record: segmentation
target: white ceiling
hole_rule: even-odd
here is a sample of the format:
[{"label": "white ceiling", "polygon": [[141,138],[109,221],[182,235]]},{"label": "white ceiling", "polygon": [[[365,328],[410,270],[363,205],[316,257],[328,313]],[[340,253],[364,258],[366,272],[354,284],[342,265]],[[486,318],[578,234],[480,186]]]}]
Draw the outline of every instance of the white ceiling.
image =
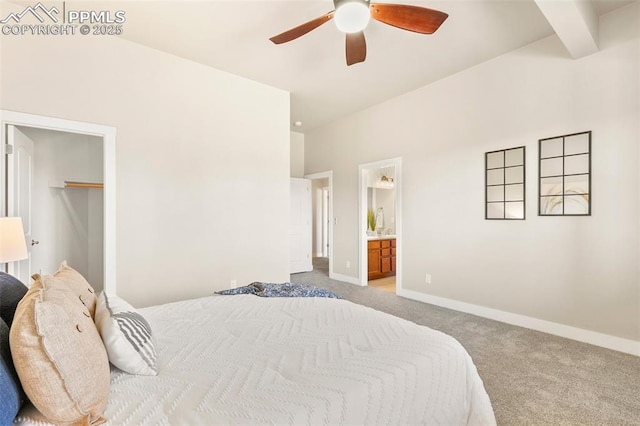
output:
[{"label": "white ceiling", "polygon": [[[303,127],[293,129],[303,132],[465,69],[552,34],[553,30],[533,0],[384,0],[384,2],[410,4],[439,10],[448,13],[449,17],[434,35],[420,35],[372,21],[365,31],[367,43],[367,57],[366,62],[347,67],[345,61],[344,35],[330,22],[289,43],[274,46],[268,38],[333,10],[332,0],[176,1],[139,1],[86,2],[87,8],[110,10],[123,9],[126,13],[123,38],[291,92],[291,121],[302,121]],[[594,0],[596,14],[602,14],[626,4],[631,0]],[[74,9],[85,3],[73,1]]]}]

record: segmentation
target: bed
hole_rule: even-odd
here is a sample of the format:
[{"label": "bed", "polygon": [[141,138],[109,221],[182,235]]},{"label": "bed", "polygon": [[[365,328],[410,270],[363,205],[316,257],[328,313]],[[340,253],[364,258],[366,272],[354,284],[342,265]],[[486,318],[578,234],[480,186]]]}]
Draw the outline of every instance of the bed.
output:
[{"label": "bed", "polygon": [[[152,327],[158,351],[158,376],[131,375],[112,368],[110,393],[105,415],[111,425],[161,424],[182,425],[219,424],[425,424],[433,425],[496,424],[491,405],[471,358],[456,340],[444,334],[348,301],[324,298],[261,298],[252,295],[214,296],[139,309]],[[17,418],[21,424],[44,420],[28,405]]]}]

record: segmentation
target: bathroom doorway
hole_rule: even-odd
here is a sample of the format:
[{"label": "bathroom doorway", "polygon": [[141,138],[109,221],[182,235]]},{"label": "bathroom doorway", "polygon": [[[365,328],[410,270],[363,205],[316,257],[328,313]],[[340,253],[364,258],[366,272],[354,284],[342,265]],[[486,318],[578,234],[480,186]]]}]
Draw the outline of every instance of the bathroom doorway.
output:
[{"label": "bathroom doorway", "polygon": [[401,157],[372,163],[363,164],[359,166],[360,176],[360,212],[359,216],[360,242],[360,284],[395,293],[401,289],[401,243],[400,186]]},{"label": "bathroom doorway", "polygon": [[333,266],[332,257],[333,235],[333,223],[331,219],[333,214],[332,197],[332,171],[329,171],[305,175],[305,178],[311,180],[312,202],[312,256],[313,269],[327,276],[332,276]]}]

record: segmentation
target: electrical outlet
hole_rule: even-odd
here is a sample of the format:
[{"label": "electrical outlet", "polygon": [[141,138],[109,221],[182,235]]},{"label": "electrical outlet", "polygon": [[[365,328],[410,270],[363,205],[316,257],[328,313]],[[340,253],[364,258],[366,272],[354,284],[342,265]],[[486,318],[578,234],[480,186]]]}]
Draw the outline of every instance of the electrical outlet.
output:
[{"label": "electrical outlet", "polygon": [[431,274],[426,274],[425,281],[427,284],[431,284],[432,283],[432,279]]},{"label": "electrical outlet", "polygon": [[347,261],[346,263],[346,267],[349,268],[350,268],[351,264],[350,261]]},{"label": "electrical outlet", "polygon": [[235,280],[231,280],[230,283],[230,288],[233,289],[237,287],[237,281]]}]

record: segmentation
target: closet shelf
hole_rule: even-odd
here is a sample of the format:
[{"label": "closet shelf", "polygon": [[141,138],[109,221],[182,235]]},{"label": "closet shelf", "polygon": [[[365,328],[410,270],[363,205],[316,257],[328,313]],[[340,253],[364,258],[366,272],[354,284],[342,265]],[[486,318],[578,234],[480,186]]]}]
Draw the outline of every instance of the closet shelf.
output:
[{"label": "closet shelf", "polygon": [[94,182],[74,181],[49,181],[49,187],[58,188],[80,188],[99,189],[103,189],[103,183]]}]

